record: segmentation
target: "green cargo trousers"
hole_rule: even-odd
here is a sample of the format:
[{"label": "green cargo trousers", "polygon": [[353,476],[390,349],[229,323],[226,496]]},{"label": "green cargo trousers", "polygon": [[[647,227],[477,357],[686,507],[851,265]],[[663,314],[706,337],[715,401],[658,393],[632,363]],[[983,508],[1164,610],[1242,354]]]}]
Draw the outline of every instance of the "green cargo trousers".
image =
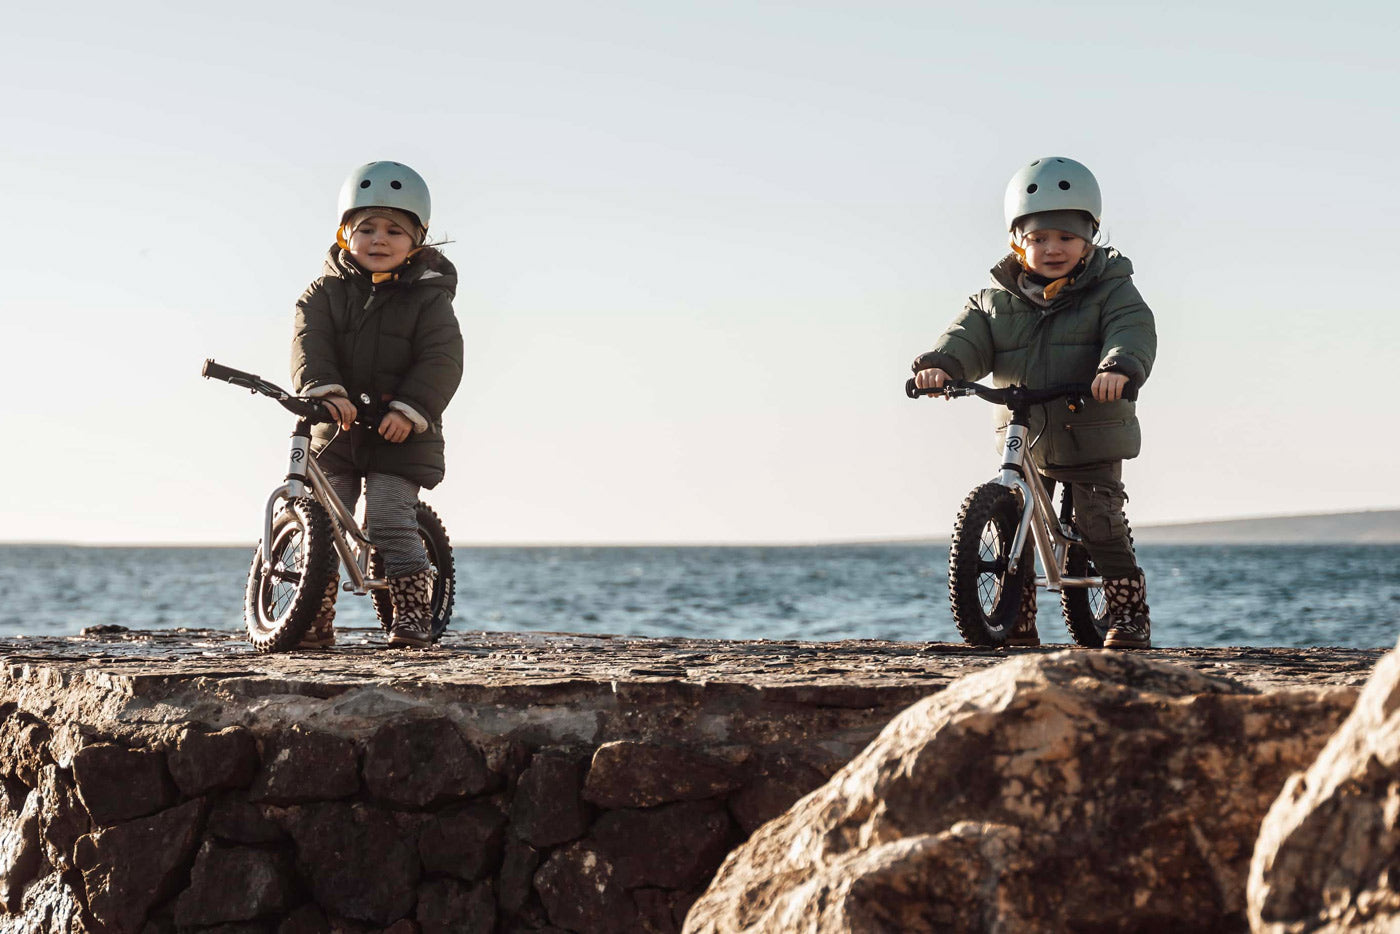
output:
[{"label": "green cargo trousers", "polygon": [[1100,575],[1106,578],[1128,577],[1137,575],[1138,567],[1123,508],[1127,498],[1121,479],[1122,460],[1068,468],[1057,468],[1040,472],[1048,494],[1053,494],[1056,481],[1068,484],[1072,494],[1074,518],[1090,556]]}]

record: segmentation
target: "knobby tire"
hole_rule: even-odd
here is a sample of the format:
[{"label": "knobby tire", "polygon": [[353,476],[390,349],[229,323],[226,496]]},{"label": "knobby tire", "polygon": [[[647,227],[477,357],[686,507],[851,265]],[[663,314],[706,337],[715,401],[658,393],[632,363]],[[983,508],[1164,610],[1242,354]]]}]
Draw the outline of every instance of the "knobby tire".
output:
[{"label": "knobby tire", "polygon": [[[1102,647],[1111,622],[1101,588],[1064,587],[1061,592],[1061,607],[1067,630],[1075,643],[1082,646],[1094,648]],[[1065,564],[1065,577],[1088,577],[1097,576],[1097,571],[1083,544],[1075,543],[1069,547]]]},{"label": "knobby tire", "polygon": [[[455,563],[448,534],[440,518],[429,505],[419,500],[415,508],[419,534],[424,544],[430,564],[436,572],[432,600],[432,634],[434,642],[440,639],[450,622],[455,602]],[[393,607],[390,592],[386,589],[371,591],[376,615],[382,628],[387,632],[393,628]],[[384,570],[383,558],[377,552],[371,555],[370,571],[371,577],[382,577]]]},{"label": "knobby tire", "polygon": [[320,609],[326,588],[336,575],[337,557],[332,542],[331,520],[324,508],[310,498],[302,497],[287,504],[274,518],[272,530],[272,556],[275,567],[295,576],[295,580],[284,580],[264,571],[260,541],[251,563],[245,595],[245,621],[250,642],[257,651],[265,653],[285,651],[296,647],[306,634]]},{"label": "knobby tire", "polygon": [[954,622],[966,642],[978,646],[1002,646],[1014,628],[1025,576],[1033,571],[1033,560],[1023,560],[1014,576],[1006,571],[1011,546],[1021,514],[1021,502],[1010,489],[998,483],[986,483],[973,490],[963,502],[952,536],[949,560],[949,592]]}]

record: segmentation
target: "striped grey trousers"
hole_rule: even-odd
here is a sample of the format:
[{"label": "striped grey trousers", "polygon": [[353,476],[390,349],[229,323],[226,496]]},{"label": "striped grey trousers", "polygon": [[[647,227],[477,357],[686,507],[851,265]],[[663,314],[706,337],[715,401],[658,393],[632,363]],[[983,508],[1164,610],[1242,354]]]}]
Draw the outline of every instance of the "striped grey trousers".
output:
[{"label": "striped grey trousers", "polygon": [[[384,559],[386,577],[399,577],[428,568],[430,563],[418,530],[415,509],[420,487],[400,476],[384,473],[370,472],[363,478],[366,503],[364,524],[365,530],[379,555]],[[331,486],[350,512],[354,513],[361,489],[361,476],[345,473],[332,473],[327,475]]]}]

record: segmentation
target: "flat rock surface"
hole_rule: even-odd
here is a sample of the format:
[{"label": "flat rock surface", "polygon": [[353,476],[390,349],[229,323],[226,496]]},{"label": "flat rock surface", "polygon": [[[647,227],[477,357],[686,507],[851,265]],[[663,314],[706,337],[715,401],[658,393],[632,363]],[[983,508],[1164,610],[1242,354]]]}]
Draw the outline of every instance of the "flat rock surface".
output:
[{"label": "flat rock surface", "polygon": [[[747,641],[583,635],[579,634],[449,631],[441,644],[429,650],[387,650],[379,630],[340,630],[335,648],[268,655],[256,654],[237,631],[191,629],[136,631],[113,626],[92,628],[77,636],[0,638],[0,657],[8,667],[30,665],[62,671],[99,669],[112,676],[175,678],[268,678],[314,683],[409,682],[421,688],[432,685],[521,686],[553,682],[676,682],[771,687],[941,688],[960,677],[1028,652],[1050,652],[1074,647],[1048,644],[1036,649],[992,650],[957,644],[853,640],[829,642]],[[1145,651],[1141,655],[1233,679],[1262,691],[1309,686],[1361,686],[1387,649],[1248,647],[1197,648],[1171,647]]]}]

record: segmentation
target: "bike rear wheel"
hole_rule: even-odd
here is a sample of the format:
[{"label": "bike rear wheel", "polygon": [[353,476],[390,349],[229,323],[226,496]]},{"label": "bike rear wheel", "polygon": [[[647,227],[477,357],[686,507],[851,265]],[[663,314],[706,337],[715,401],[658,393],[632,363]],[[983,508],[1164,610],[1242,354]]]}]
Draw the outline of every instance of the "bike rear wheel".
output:
[{"label": "bike rear wheel", "polygon": [[949,555],[949,588],[953,619],[960,633],[968,644],[983,646],[1003,646],[1014,627],[1026,574],[1033,573],[1033,560],[1023,560],[1015,575],[1008,572],[1012,544],[1021,515],[1021,504],[1012,490],[998,483],[986,483],[973,490],[963,503],[954,529]]},{"label": "bike rear wheel", "polygon": [[[1061,595],[1062,609],[1068,631],[1077,644],[1087,647],[1102,647],[1108,630],[1112,622],[1103,588],[1065,588]],[[1066,576],[1096,577],[1101,575],[1081,542],[1071,545],[1066,558]],[[1130,547],[1135,543],[1130,525],[1127,530]]]},{"label": "bike rear wheel", "polygon": [[331,521],[323,506],[304,496],[288,503],[273,519],[271,546],[272,567],[264,569],[260,542],[251,562],[245,595],[245,621],[250,641],[257,651],[267,653],[294,649],[305,635],[320,609],[327,587],[336,575],[337,559],[331,539]]},{"label": "bike rear wheel", "polygon": [[[435,576],[432,600],[432,636],[436,642],[450,623],[455,601],[455,563],[448,534],[440,518],[432,508],[420,500],[415,507],[418,530]],[[392,630],[393,608],[389,590],[381,589],[372,591],[372,597],[377,618],[385,631]],[[382,577],[384,567],[382,559],[376,551],[371,557],[370,565],[371,577]]]},{"label": "bike rear wheel", "polygon": [[[1075,643],[1082,646],[1095,648],[1102,647],[1111,622],[1107,604],[1101,587],[1087,588],[1066,588],[1061,591],[1061,606],[1067,629]],[[1080,543],[1071,544],[1066,557],[1065,577],[1098,577],[1098,572],[1084,545]]]}]

